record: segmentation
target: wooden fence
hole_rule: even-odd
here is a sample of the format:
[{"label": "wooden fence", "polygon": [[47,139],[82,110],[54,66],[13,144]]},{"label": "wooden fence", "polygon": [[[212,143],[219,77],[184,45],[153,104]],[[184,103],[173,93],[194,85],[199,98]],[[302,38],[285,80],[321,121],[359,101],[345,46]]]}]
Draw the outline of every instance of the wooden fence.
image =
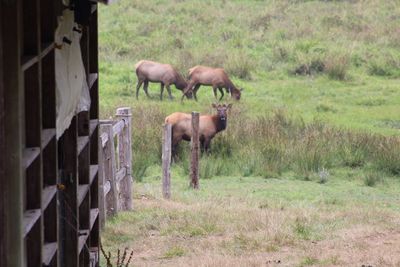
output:
[{"label": "wooden fence", "polygon": [[118,108],[116,114],[116,120],[100,120],[100,132],[99,145],[100,149],[99,158],[99,202],[100,224],[103,228],[107,216],[115,215],[120,210],[132,210],[132,176],[131,172],[132,168],[131,131],[131,108]]}]

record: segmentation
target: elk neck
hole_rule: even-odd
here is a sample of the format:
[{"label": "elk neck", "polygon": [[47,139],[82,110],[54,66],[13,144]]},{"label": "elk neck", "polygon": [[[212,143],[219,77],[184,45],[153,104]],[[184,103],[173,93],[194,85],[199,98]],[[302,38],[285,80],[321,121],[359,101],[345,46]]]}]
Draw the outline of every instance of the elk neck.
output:
[{"label": "elk neck", "polygon": [[213,121],[217,131],[218,132],[225,130],[227,126],[227,117],[223,118],[218,115],[214,115],[213,117]]}]

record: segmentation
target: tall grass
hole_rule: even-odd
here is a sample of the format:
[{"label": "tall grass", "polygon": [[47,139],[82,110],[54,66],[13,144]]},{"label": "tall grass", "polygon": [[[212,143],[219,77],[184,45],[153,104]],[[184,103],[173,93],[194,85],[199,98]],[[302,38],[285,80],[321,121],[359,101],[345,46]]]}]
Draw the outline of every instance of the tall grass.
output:
[{"label": "tall grass", "polygon": [[[294,171],[300,179],[309,179],[317,176],[321,171],[339,167],[362,168],[367,168],[386,172],[390,175],[400,176],[400,157],[398,151],[400,151],[400,137],[387,137],[375,134],[359,133],[336,128],[317,121],[310,123],[305,123],[300,119],[289,116],[282,110],[277,110],[270,114],[254,118],[247,117],[238,105],[229,113],[227,130],[217,135],[212,142],[210,155],[203,154],[200,163],[200,178],[209,179],[215,176],[222,176],[237,175],[244,176],[279,177],[287,171]],[[152,165],[161,163],[161,126],[166,114],[158,107],[147,108],[145,113],[143,107],[136,109],[133,134],[134,174],[139,179],[144,176],[147,168]],[[175,164],[181,167],[187,175],[189,167],[189,147],[187,142],[182,141]]]}]

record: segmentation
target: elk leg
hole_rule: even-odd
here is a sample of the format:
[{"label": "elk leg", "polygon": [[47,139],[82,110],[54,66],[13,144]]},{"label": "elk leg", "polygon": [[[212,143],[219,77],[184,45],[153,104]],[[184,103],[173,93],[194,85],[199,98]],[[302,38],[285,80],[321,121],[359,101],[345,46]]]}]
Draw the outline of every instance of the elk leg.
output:
[{"label": "elk leg", "polygon": [[177,145],[172,145],[171,150],[172,161],[174,162],[176,161],[176,157]]},{"label": "elk leg", "polygon": [[161,81],[160,88],[160,99],[162,102],[163,97],[164,87],[164,85]]},{"label": "elk leg", "polygon": [[138,80],[138,82],[136,88],[136,99],[138,99],[139,91],[140,87],[142,86],[143,82],[142,80]]},{"label": "elk leg", "polygon": [[220,102],[224,96],[224,93],[222,88],[218,88],[218,89],[221,94],[221,96],[219,100]]},{"label": "elk leg", "polygon": [[203,154],[205,149],[204,148],[204,140],[200,140],[200,146],[202,155]]},{"label": "elk leg", "polygon": [[180,137],[171,137],[173,138],[171,148],[171,153],[173,161],[175,162],[177,158],[177,150],[179,142],[183,139]]},{"label": "elk leg", "polygon": [[171,90],[170,85],[167,85],[166,87],[169,95],[169,99],[172,100],[173,98],[171,92]]},{"label": "elk leg", "polygon": [[149,97],[150,99],[150,96],[148,92],[148,88],[149,82],[148,81],[144,81],[144,87],[143,87],[145,92],[148,98]]},{"label": "elk leg", "polygon": [[205,139],[204,142],[204,149],[208,156],[210,153],[210,147],[211,139]]},{"label": "elk leg", "polygon": [[195,86],[193,90],[193,95],[196,102],[198,101],[197,98],[197,92],[199,89],[201,85],[199,84],[195,85]]},{"label": "elk leg", "polygon": [[212,88],[213,90],[214,96],[216,100],[217,98],[217,87],[212,86],[214,87]]}]

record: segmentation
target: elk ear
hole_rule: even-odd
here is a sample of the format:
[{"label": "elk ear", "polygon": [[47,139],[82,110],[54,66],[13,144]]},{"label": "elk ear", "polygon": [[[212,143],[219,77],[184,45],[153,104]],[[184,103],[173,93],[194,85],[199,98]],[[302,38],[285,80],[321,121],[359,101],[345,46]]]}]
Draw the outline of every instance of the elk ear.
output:
[{"label": "elk ear", "polygon": [[231,108],[233,104],[228,104],[227,107],[227,109],[230,109]]}]

